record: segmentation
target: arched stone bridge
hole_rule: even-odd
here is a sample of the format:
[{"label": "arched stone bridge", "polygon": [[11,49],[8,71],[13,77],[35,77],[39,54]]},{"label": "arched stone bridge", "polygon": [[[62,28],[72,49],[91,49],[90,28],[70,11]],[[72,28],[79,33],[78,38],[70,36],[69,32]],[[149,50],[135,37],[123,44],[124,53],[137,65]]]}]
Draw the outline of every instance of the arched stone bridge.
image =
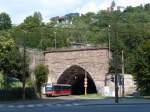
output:
[{"label": "arched stone bridge", "polygon": [[104,85],[105,85],[105,77],[108,72],[109,65],[108,64],[108,49],[106,48],[90,48],[88,49],[74,49],[58,50],[48,51],[44,52],[45,63],[48,67],[50,72],[49,73],[48,78],[48,82],[59,83],[66,84],[70,84],[72,85],[73,93],[76,94],[82,94],[84,90],[84,79],[85,73],[87,73],[88,81],[88,92],[90,93],[95,92],[102,93]]}]

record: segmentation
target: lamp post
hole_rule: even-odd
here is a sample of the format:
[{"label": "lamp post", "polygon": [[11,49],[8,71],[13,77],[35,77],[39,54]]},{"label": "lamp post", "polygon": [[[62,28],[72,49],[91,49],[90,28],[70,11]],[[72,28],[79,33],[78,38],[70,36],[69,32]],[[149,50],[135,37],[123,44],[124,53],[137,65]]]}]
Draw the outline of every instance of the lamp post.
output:
[{"label": "lamp post", "polygon": [[110,61],[110,46],[111,48],[110,41],[110,31],[111,25],[108,25],[108,47],[109,49],[108,58]]},{"label": "lamp post", "polygon": [[82,62],[78,64],[81,65],[84,69],[84,95],[87,95],[87,93],[88,81],[86,69],[86,66],[83,65],[89,62]]},{"label": "lamp post", "polygon": [[87,73],[85,68],[85,72],[84,83],[85,93],[83,94],[87,95],[87,85],[88,87],[87,80]]}]

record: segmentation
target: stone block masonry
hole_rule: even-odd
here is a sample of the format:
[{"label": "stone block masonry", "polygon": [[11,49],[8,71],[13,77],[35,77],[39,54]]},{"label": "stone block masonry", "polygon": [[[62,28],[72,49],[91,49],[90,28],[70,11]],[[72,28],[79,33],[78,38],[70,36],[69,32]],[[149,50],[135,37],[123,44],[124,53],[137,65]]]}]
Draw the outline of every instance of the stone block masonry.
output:
[{"label": "stone block masonry", "polygon": [[45,63],[48,67],[50,72],[48,76],[48,82],[52,82],[55,83],[57,82],[59,78],[64,72],[65,71],[72,66],[76,65],[79,66],[84,69],[89,73],[95,84],[97,91],[97,92],[101,93],[104,91],[102,91],[105,84],[105,76],[108,72],[109,67],[108,52],[108,48],[93,48],[87,49],[83,48],[85,49],[74,49],[58,50],[48,51],[44,52],[44,55]]}]

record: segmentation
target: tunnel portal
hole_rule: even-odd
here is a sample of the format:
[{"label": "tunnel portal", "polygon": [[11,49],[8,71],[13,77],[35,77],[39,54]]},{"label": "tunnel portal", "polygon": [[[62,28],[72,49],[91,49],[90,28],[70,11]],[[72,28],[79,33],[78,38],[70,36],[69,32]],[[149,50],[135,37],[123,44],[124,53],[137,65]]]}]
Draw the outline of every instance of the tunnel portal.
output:
[{"label": "tunnel portal", "polygon": [[57,82],[59,84],[68,84],[72,85],[72,94],[75,95],[79,95],[84,94],[84,84],[85,72],[87,75],[87,83],[88,81],[87,93],[97,93],[96,87],[94,82],[92,78],[89,73],[82,68],[82,67],[75,65],[73,66],[72,66],[63,72],[63,73],[59,78]]}]

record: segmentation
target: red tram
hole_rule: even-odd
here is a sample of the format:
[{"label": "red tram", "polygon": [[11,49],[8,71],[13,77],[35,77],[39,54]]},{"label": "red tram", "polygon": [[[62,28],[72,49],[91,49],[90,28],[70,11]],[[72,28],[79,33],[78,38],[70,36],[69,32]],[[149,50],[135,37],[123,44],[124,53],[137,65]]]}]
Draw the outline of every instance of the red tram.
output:
[{"label": "red tram", "polygon": [[67,95],[71,95],[72,91],[71,93],[71,85],[65,84],[46,84],[45,87],[45,92],[46,96],[56,96]]}]

